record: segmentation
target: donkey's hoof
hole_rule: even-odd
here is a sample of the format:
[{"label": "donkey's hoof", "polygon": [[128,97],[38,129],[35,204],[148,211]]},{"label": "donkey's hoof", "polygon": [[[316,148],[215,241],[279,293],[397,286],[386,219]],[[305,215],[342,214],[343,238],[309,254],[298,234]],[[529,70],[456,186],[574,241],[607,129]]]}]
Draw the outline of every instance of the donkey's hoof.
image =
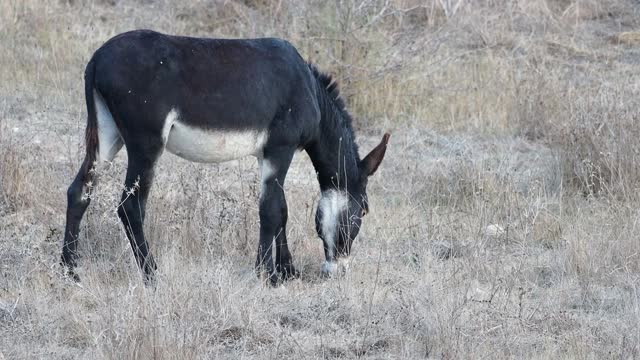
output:
[{"label": "donkey's hoof", "polygon": [[155,289],[157,285],[157,281],[155,275],[151,274],[146,274],[144,275],[143,276],[143,282],[145,286],[145,287],[156,290]]},{"label": "donkey's hoof", "polygon": [[67,274],[74,282],[78,283],[80,282],[80,278],[79,275],[72,270],[70,270]]},{"label": "donkey's hoof", "polygon": [[275,271],[270,271],[266,269],[265,268],[264,270],[262,266],[256,266],[255,271],[255,273],[259,280],[262,281],[266,282],[267,285],[270,285],[274,287],[277,286],[279,280],[279,276],[277,272]]},{"label": "donkey's hoof", "polygon": [[284,281],[290,280],[292,279],[299,278],[301,274],[297,271],[293,265],[288,265],[286,266],[278,267],[277,272],[278,270],[279,277]]},{"label": "donkey's hoof", "polygon": [[273,287],[275,287],[278,285],[279,279],[278,274],[274,272],[275,273],[267,274],[267,284]]},{"label": "donkey's hoof", "polygon": [[75,273],[74,269],[64,264],[60,264],[63,266],[63,275],[68,278],[77,283],[81,282],[80,281],[80,278],[76,272]]}]

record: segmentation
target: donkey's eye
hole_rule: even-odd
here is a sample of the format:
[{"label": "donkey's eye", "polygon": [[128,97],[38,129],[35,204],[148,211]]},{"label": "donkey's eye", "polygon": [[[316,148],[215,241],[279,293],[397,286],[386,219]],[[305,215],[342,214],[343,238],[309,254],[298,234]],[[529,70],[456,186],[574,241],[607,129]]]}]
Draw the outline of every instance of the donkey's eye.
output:
[{"label": "donkey's eye", "polygon": [[362,209],[361,212],[360,217],[364,217],[367,213],[367,210],[366,209]]}]

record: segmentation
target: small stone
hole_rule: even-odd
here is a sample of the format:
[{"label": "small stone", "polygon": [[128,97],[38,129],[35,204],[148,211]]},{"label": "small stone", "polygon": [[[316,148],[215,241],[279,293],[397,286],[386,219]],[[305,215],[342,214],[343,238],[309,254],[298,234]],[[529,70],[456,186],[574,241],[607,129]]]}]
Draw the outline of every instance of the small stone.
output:
[{"label": "small stone", "polygon": [[432,244],[431,249],[433,256],[440,260],[447,260],[451,258],[461,257],[461,252],[459,247],[454,245],[447,241],[439,241]]},{"label": "small stone", "polygon": [[502,236],[505,232],[504,228],[501,226],[497,224],[491,224],[486,227],[484,231],[484,235],[488,237],[498,237]]}]

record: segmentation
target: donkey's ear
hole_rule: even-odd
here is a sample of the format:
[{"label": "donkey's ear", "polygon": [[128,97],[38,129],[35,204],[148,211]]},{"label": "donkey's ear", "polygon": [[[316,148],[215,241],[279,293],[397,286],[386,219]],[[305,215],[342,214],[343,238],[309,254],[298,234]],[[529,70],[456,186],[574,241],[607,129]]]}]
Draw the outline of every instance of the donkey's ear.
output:
[{"label": "donkey's ear", "polygon": [[388,142],[390,135],[389,133],[384,133],[382,140],[362,161],[362,166],[368,177],[375,173],[384,157],[387,147]]}]

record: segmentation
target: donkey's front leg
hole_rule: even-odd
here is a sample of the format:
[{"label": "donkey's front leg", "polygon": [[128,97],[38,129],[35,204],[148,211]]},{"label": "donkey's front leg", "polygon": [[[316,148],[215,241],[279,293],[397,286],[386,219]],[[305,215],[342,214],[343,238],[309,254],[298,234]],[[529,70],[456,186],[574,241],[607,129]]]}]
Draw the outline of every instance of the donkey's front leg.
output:
[{"label": "donkey's front leg", "polygon": [[282,226],[281,231],[279,231],[275,239],[276,251],[276,255],[275,264],[276,270],[281,279],[286,280],[300,276],[293,264],[292,257],[288,247],[286,235],[286,225],[288,214],[286,201],[283,194],[282,206],[281,210],[282,218]]},{"label": "donkey's front leg", "polygon": [[[266,270],[269,281],[272,285],[277,284],[278,276],[276,269],[281,272],[289,265],[291,271],[295,272],[291,263],[291,256],[288,249],[277,249],[276,266],[274,268],[273,253],[273,244],[275,239],[277,248],[283,244],[286,248],[286,235],[287,207],[283,188],[286,175],[295,149],[267,146],[263,152],[263,156],[259,161],[262,181],[259,212],[260,218],[260,237],[256,265],[259,276],[263,269]],[[284,259],[287,264],[282,264]]]}]

